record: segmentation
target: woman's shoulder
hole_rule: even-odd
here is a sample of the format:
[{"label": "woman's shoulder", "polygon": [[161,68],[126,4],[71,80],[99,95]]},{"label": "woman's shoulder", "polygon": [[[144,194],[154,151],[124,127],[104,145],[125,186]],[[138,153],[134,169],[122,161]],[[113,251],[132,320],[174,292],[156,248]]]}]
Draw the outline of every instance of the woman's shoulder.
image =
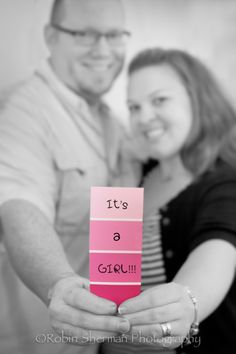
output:
[{"label": "woman's shoulder", "polygon": [[215,166],[204,173],[201,177],[197,179],[196,184],[200,185],[198,186],[204,185],[208,186],[220,183],[235,182],[236,184],[236,169],[231,166],[223,161],[219,161]]},{"label": "woman's shoulder", "polygon": [[196,179],[196,180],[190,187],[185,195],[185,199],[190,199],[198,205],[204,201],[215,199],[221,199],[226,197],[236,199],[236,169],[227,164],[223,162],[219,162],[214,168],[210,169],[202,175]]},{"label": "woman's shoulder", "polygon": [[229,196],[236,197],[236,169],[227,164],[223,162],[219,162],[215,167],[210,169],[200,176],[181,193],[178,197],[173,200],[175,206],[177,204],[174,202],[195,206],[199,205],[202,201],[212,197],[223,197],[226,193],[228,197]]}]

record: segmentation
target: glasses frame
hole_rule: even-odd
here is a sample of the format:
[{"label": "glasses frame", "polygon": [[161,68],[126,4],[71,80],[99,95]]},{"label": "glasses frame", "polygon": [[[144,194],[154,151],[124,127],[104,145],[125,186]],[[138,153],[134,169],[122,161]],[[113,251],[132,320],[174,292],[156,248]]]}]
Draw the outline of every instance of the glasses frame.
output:
[{"label": "glasses frame", "polygon": [[[101,37],[105,37],[107,42],[109,46],[114,47],[122,45],[124,45],[126,42],[125,38],[129,38],[132,34],[130,32],[126,30],[120,31],[112,31],[105,33],[100,32],[93,30],[72,30],[61,26],[56,24],[51,24],[51,27],[61,32],[72,36],[78,39],[80,35],[81,37],[89,33],[94,35],[93,40],[91,43],[82,43],[82,41],[78,44],[89,47],[94,45],[98,42]],[[120,41],[120,43],[112,43],[112,37],[108,36],[114,34],[118,34],[121,36]]]}]

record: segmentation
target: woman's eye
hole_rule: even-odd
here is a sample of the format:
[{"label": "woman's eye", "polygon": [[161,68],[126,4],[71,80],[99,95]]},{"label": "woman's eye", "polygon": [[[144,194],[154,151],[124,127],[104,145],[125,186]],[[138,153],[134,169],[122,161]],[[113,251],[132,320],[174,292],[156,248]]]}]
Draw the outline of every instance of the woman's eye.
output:
[{"label": "woman's eye", "polygon": [[157,106],[161,105],[162,104],[166,101],[167,101],[167,97],[161,96],[153,98],[152,103]]},{"label": "woman's eye", "polygon": [[137,113],[140,109],[141,108],[137,105],[129,105],[128,108],[129,112],[132,113]]}]

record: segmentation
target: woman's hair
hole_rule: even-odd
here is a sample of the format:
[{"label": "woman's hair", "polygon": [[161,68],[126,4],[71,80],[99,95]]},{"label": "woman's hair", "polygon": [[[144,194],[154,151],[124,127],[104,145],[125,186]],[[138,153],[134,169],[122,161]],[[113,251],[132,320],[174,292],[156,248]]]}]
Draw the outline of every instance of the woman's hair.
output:
[{"label": "woman's hair", "polygon": [[193,112],[193,122],[190,134],[184,146],[181,151],[182,160],[186,168],[195,175],[199,175],[214,166],[217,160],[221,158],[232,165],[236,166],[236,154],[234,158],[232,153],[227,150],[232,150],[232,144],[226,143],[232,128],[236,123],[236,113],[227,99],[222,92],[213,76],[207,68],[199,60],[187,53],[180,50],[167,50],[159,48],[154,48],[141,51],[131,62],[128,69],[129,76],[140,69],[152,66],[163,65],[168,65],[173,68],[178,75],[186,89],[190,98]]}]

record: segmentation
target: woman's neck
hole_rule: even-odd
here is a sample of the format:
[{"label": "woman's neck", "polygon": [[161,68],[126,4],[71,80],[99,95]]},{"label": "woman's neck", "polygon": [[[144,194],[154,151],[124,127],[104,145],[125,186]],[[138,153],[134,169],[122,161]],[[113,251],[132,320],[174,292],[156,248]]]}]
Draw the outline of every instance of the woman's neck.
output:
[{"label": "woman's neck", "polygon": [[189,185],[193,182],[193,176],[184,166],[180,158],[176,158],[169,160],[161,161],[146,177],[144,181],[144,192],[145,215],[149,215],[155,208],[160,208],[171,200],[175,197]]},{"label": "woman's neck", "polygon": [[159,168],[159,175],[162,181],[165,182],[173,180],[183,179],[192,179],[193,177],[190,171],[187,170],[184,165],[182,161],[180,156],[174,156],[176,157],[172,157],[167,160],[159,161],[158,170]]}]

